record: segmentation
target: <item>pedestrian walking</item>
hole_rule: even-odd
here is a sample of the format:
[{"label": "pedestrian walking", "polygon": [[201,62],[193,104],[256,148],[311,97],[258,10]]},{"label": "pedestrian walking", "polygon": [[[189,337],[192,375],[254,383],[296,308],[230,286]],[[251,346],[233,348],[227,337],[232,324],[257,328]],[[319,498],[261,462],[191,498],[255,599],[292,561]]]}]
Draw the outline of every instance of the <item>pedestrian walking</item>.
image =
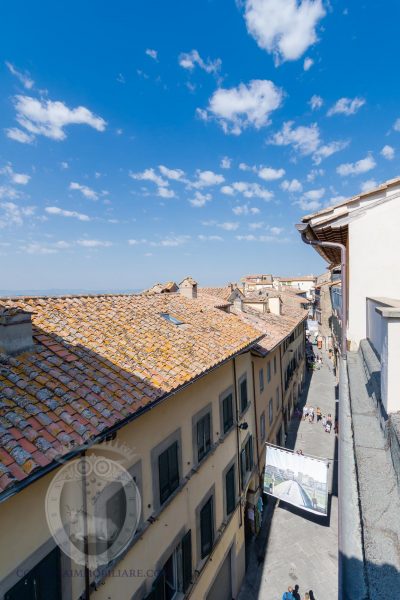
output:
[{"label": "pedestrian walking", "polygon": [[308,592],[306,592],[304,596],[304,600],[310,600],[310,596]]},{"label": "pedestrian walking", "polygon": [[309,407],[308,409],[309,421],[311,423],[313,422],[314,416],[314,411],[313,407]]},{"label": "pedestrian walking", "polygon": [[317,418],[317,423],[321,420],[322,416],[321,410],[318,406],[316,410]]},{"label": "pedestrian walking", "polygon": [[295,600],[295,598],[293,595],[293,588],[290,586],[289,585],[287,592],[284,592],[282,598],[282,600]]},{"label": "pedestrian walking", "polygon": [[306,404],[303,408],[303,419],[304,421],[307,417],[308,413],[308,407]]},{"label": "pedestrian walking", "polygon": [[295,600],[301,600],[301,597],[299,591],[299,586],[300,585],[296,584],[292,592],[292,594]]},{"label": "pedestrian walking", "polygon": [[322,418],[322,425],[325,429],[325,427],[327,423],[327,419],[325,415]]},{"label": "pedestrian walking", "polygon": [[310,590],[309,593],[309,599],[312,600],[316,600],[314,594],[312,590]]}]

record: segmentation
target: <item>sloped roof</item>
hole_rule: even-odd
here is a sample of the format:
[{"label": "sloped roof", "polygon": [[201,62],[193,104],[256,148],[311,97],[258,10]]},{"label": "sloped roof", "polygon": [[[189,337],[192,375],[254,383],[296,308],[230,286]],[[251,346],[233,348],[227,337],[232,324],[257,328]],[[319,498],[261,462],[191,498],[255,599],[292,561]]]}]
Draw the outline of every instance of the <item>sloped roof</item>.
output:
[{"label": "sloped roof", "polygon": [[[31,474],[53,462],[56,456],[67,454],[71,449],[106,432],[111,427],[130,418],[151,404],[195,379],[255,342],[260,337],[259,330],[245,325],[235,316],[177,294],[156,294],[151,296],[112,295],[0,299],[0,310],[6,307],[23,309],[32,313],[34,350],[15,357],[0,354],[0,492],[27,478]],[[171,315],[184,324],[176,325],[161,315]]]}]

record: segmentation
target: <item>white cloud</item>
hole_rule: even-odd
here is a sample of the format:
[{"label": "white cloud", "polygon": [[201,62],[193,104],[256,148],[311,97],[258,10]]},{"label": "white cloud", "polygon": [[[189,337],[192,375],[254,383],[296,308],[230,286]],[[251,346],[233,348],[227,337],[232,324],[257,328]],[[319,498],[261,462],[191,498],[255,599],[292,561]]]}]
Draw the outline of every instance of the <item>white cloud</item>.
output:
[{"label": "white cloud", "polygon": [[258,221],[260,222],[253,222],[248,224],[249,228],[254,230],[258,229],[262,229],[265,225],[266,224],[262,221]]},{"label": "white cloud", "polygon": [[[220,163],[220,167],[224,169],[231,169],[232,159],[226,156],[222,158]],[[240,166],[239,167],[240,169]]]},{"label": "white cloud", "polygon": [[210,193],[204,194],[198,191],[196,191],[194,197],[191,199],[189,199],[190,204],[194,207],[199,208],[203,207],[209,201],[211,201],[212,197]]},{"label": "white cloud", "polygon": [[221,189],[221,192],[226,195],[234,195],[237,193],[243,194],[244,197],[249,198],[257,197],[267,201],[271,200],[273,197],[273,192],[263,187],[257,183],[247,182],[235,182],[227,186],[223,186]]},{"label": "white cloud", "polygon": [[125,84],[126,82],[124,75],[121,73],[119,73],[116,79],[118,83]]},{"label": "white cloud", "polygon": [[322,176],[326,173],[325,172],[323,169],[319,168],[320,169],[313,169],[308,173],[307,177],[307,181],[311,182],[315,180],[318,176]]},{"label": "white cloud", "polygon": [[[30,142],[37,135],[43,135],[54,140],[63,140],[67,137],[64,129],[66,126],[76,124],[85,124],[99,131],[104,131],[106,127],[106,123],[104,119],[95,115],[89,110],[82,106],[72,109],[68,108],[62,101],[39,100],[28,96],[18,95],[14,99],[14,103],[16,111],[16,119],[20,126],[24,128],[31,136]],[[7,135],[18,141],[29,141],[21,136],[18,130],[7,130]]]},{"label": "white cloud", "polygon": [[170,169],[162,165],[159,165],[159,169],[162,174],[163,175],[169,179],[174,180],[181,180],[184,176],[185,174],[183,170],[179,169]]},{"label": "white cloud", "polygon": [[300,181],[296,179],[291,179],[293,180],[285,180],[282,182],[280,187],[285,191],[292,193],[301,192],[303,188],[303,187]]},{"label": "white cloud", "polygon": [[303,68],[306,72],[307,71],[313,66],[314,62],[314,60],[309,57],[306,57],[303,64]]},{"label": "white cloud", "polygon": [[247,234],[245,235],[239,235],[235,236],[238,241],[259,242],[265,243],[272,242],[274,243],[279,242],[284,242],[288,240],[283,238],[279,239],[276,235],[262,235],[256,236],[253,234]]},{"label": "white cloud", "polygon": [[294,123],[293,121],[284,122],[282,129],[271,137],[267,142],[274,145],[283,146],[292,145],[300,154],[307,155],[314,153],[318,148],[321,142],[319,129],[317,124],[315,123],[309,126],[303,126],[293,127]]},{"label": "white cloud", "polygon": [[7,165],[2,169],[0,169],[0,174],[3,174],[8,176],[14,184],[23,185],[27,185],[31,178],[29,175],[22,173],[17,173],[13,171],[12,166],[10,163]]},{"label": "white cloud", "polygon": [[4,129],[8,138],[21,143],[25,143],[29,144],[33,142],[35,138],[33,135],[31,135],[16,127],[12,128]]},{"label": "white cloud", "polygon": [[246,204],[247,205],[241,205],[237,206],[232,209],[233,213],[238,216],[243,215],[243,216],[259,214],[260,213],[260,209],[256,207],[250,207]]},{"label": "white cloud", "polygon": [[269,167],[262,167],[258,172],[259,177],[267,181],[269,181],[276,180],[281,178],[285,175],[285,171],[283,168],[277,169],[276,169]]},{"label": "white cloud", "polygon": [[393,160],[395,155],[395,151],[394,148],[389,145],[385,145],[382,149],[380,153],[385,159],[389,160]]},{"label": "white cloud", "polygon": [[283,228],[274,226],[270,228],[270,231],[272,235],[280,235],[284,230]]},{"label": "white cloud", "polygon": [[239,223],[235,222],[222,222],[224,223],[217,224],[217,226],[227,231],[234,231],[238,229],[239,225]]},{"label": "white cloud", "polygon": [[239,165],[239,169],[243,171],[252,171],[257,169],[255,168],[250,166],[245,163],[241,162]]},{"label": "white cloud", "polygon": [[140,239],[130,239],[128,240],[128,244],[133,246],[134,245],[144,244],[147,243],[147,240],[144,238]]},{"label": "white cloud", "polygon": [[318,165],[322,160],[343,149],[349,144],[349,140],[343,141],[334,141],[327,144],[323,144],[321,139],[318,125],[314,123],[309,126],[303,126],[293,127],[294,123],[292,120],[284,123],[282,129],[267,140],[267,143],[280,146],[287,146],[291,145],[296,151],[305,156],[312,154],[312,159]]},{"label": "white cloud", "polygon": [[334,141],[327,144],[322,144],[318,149],[313,155],[313,162],[318,165],[326,158],[327,158],[335,153],[340,151],[346,148],[349,144],[349,140],[343,140],[341,141]]},{"label": "white cloud", "polygon": [[165,238],[158,242],[152,242],[149,244],[153,246],[170,247],[175,247],[180,246],[185,244],[190,240],[190,236],[188,235],[173,235]]},{"label": "white cloud", "polygon": [[75,190],[80,191],[85,198],[92,200],[97,200],[98,198],[98,193],[89,187],[85,185],[80,184],[76,182],[71,182],[69,186],[70,191],[71,190]]},{"label": "white cloud", "polygon": [[19,191],[12,187],[6,185],[4,186],[0,186],[0,199],[5,199],[5,198],[13,200],[20,198],[21,194]]},{"label": "white cloud", "polygon": [[298,204],[301,210],[304,211],[315,211],[321,208],[321,202],[317,200],[299,200],[299,201],[295,203]]},{"label": "white cloud", "polygon": [[357,97],[353,99],[342,97],[328,110],[327,115],[330,116],[337,114],[343,114],[349,116],[355,114],[366,102],[364,98]]},{"label": "white cloud", "polygon": [[370,171],[377,165],[372,155],[368,155],[364,158],[354,163],[345,163],[338,166],[336,170],[338,174],[342,176],[355,175],[361,174]]},{"label": "white cloud", "polygon": [[215,185],[223,183],[225,181],[225,177],[210,170],[201,171],[199,168],[196,172],[197,180],[192,183],[191,187],[197,188],[201,188]]},{"label": "white cloud", "polygon": [[321,96],[317,95],[314,95],[310,98],[309,103],[309,104],[312,110],[317,110],[321,108],[323,106],[324,102]]},{"label": "white cloud", "polygon": [[201,234],[197,236],[200,241],[224,241],[222,237],[217,235],[204,235]]},{"label": "white cloud", "polygon": [[112,246],[112,243],[108,241],[104,241],[92,239],[86,239],[82,240],[76,240],[78,241],[76,243],[80,246],[87,248],[108,247]]},{"label": "white cloud", "polygon": [[244,129],[251,127],[258,129],[269,124],[270,113],[278,108],[282,104],[283,92],[270,80],[252,80],[247,85],[242,83],[236,87],[228,89],[218,88],[210,99],[207,110],[198,109],[198,115],[204,120],[215,119],[220,125],[225,133],[231,133],[237,135],[241,134]]},{"label": "white cloud", "polygon": [[327,206],[333,206],[337,204],[339,204],[347,199],[346,196],[340,195],[336,195],[338,196],[333,197],[327,202]]},{"label": "white cloud", "polygon": [[373,179],[370,179],[363,182],[360,187],[362,192],[364,193],[369,191],[377,187],[378,186],[377,181]]},{"label": "white cloud", "polygon": [[295,60],[301,57],[311,45],[317,42],[316,27],[320,19],[324,17],[325,11],[321,0],[245,0],[245,18],[248,31],[255,39],[260,48],[274,54],[276,63],[282,60]]},{"label": "white cloud", "polygon": [[23,251],[29,254],[40,254],[44,255],[53,254],[57,253],[57,249],[45,246],[39,243],[31,243],[22,247]]},{"label": "white cloud", "polygon": [[393,129],[398,132],[400,132],[400,118],[398,118],[395,122],[393,126]]},{"label": "white cloud", "polygon": [[175,197],[175,192],[171,189],[167,187],[159,187],[157,191],[157,195],[163,198],[171,198]]},{"label": "white cloud", "polygon": [[158,51],[157,51],[153,49],[146,49],[145,52],[146,56],[147,55],[153,59],[157,61],[158,57]]},{"label": "white cloud", "polygon": [[36,208],[31,206],[25,207],[21,207],[12,202],[0,202],[0,229],[4,228],[8,226],[21,226],[23,223],[25,217],[28,217],[33,215]]},{"label": "white cloud", "polygon": [[210,74],[214,74],[218,73],[221,68],[222,63],[221,59],[218,58],[213,61],[210,60],[204,61],[197,50],[194,49],[187,53],[181,53],[178,58],[178,62],[181,67],[188,70],[192,71],[196,65],[200,68],[206,72]]},{"label": "white cloud", "polygon": [[303,200],[316,201],[322,199],[322,198],[325,194],[325,188],[320,188],[318,189],[309,190],[303,194],[301,199]]},{"label": "white cloud", "polygon": [[129,175],[132,179],[146,181],[151,181],[155,183],[159,187],[167,187],[170,183],[157,174],[153,168],[149,168],[141,172],[137,173],[129,172]]},{"label": "white cloud", "polygon": [[75,218],[81,221],[90,221],[90,217],[87,215],[74,211],[65,210],[61,209],[58,207],[46,207],[45,210],[48,214],[60,216],[70,218]]},{"label": "white cloud", "polygon": [[5,63],[7,67],[11,73],[13,75],[21,82],[26,89],[30,89],[34,86],[34,82],[27,73],[23,73],[17,70],[13,64],[7,61]]}]

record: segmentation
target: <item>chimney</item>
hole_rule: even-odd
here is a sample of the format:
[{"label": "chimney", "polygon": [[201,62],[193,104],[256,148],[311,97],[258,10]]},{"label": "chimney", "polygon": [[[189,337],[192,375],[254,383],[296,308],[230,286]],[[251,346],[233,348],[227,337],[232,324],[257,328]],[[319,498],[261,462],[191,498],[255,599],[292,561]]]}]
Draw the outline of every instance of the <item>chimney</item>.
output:
[{"label": "chimney", "polygon": [[179,287],[179,293],[183,296],[187,298],[191,298],[192,299],[197,298],[197,283],[193,278],[189,276],[180,282]]},{"label": "chimney", "polygon": [[273,297],[269,297],[268,300],[268,306],[270,313],[272,313],[279,316],[281,315],[281,300],[279,296],[275,296]]},{"label": "chimney", "polygon": [[9,355],[16,355],[26,351],[32,350],[34,345],[33,343],[31,313],[22,310],[18,308],[4,308],[0,313],[0,352]]}]

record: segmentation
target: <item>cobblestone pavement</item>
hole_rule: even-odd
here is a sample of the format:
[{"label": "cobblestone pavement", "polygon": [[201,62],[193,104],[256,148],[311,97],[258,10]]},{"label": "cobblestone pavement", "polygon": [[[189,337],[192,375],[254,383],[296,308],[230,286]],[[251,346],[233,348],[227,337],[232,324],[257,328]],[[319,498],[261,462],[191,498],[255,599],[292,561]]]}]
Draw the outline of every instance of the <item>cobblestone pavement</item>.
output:
[{"label": "cobblestone pavement", "polygon": [[[306,454],[330,459],[329,475],[330,509],[328,518],[314,515],[281,502],[269,507],[266,512],[261,532],[253,544],[245,581],[239,594],[238,600],[281,600],[283,592],[290,586],[298,585],[301,599],[306,591],[313,590],[316,600],[335,600],[338,594],[338,542],[337,463],[335,459],[336,436],[333,431],[329,434],[324,431],[321,423],[302,421],[296,418],[291,421],[287,442],[288,447],[301,450]],[[308,384],[301,400],[301,406],[305,403],[315,408],[319,406],[323,414],[335,414],[335,380],[331,364],[327,356],[323,354],[324,362],[320,370],[314,371],[308,380]]]}]

